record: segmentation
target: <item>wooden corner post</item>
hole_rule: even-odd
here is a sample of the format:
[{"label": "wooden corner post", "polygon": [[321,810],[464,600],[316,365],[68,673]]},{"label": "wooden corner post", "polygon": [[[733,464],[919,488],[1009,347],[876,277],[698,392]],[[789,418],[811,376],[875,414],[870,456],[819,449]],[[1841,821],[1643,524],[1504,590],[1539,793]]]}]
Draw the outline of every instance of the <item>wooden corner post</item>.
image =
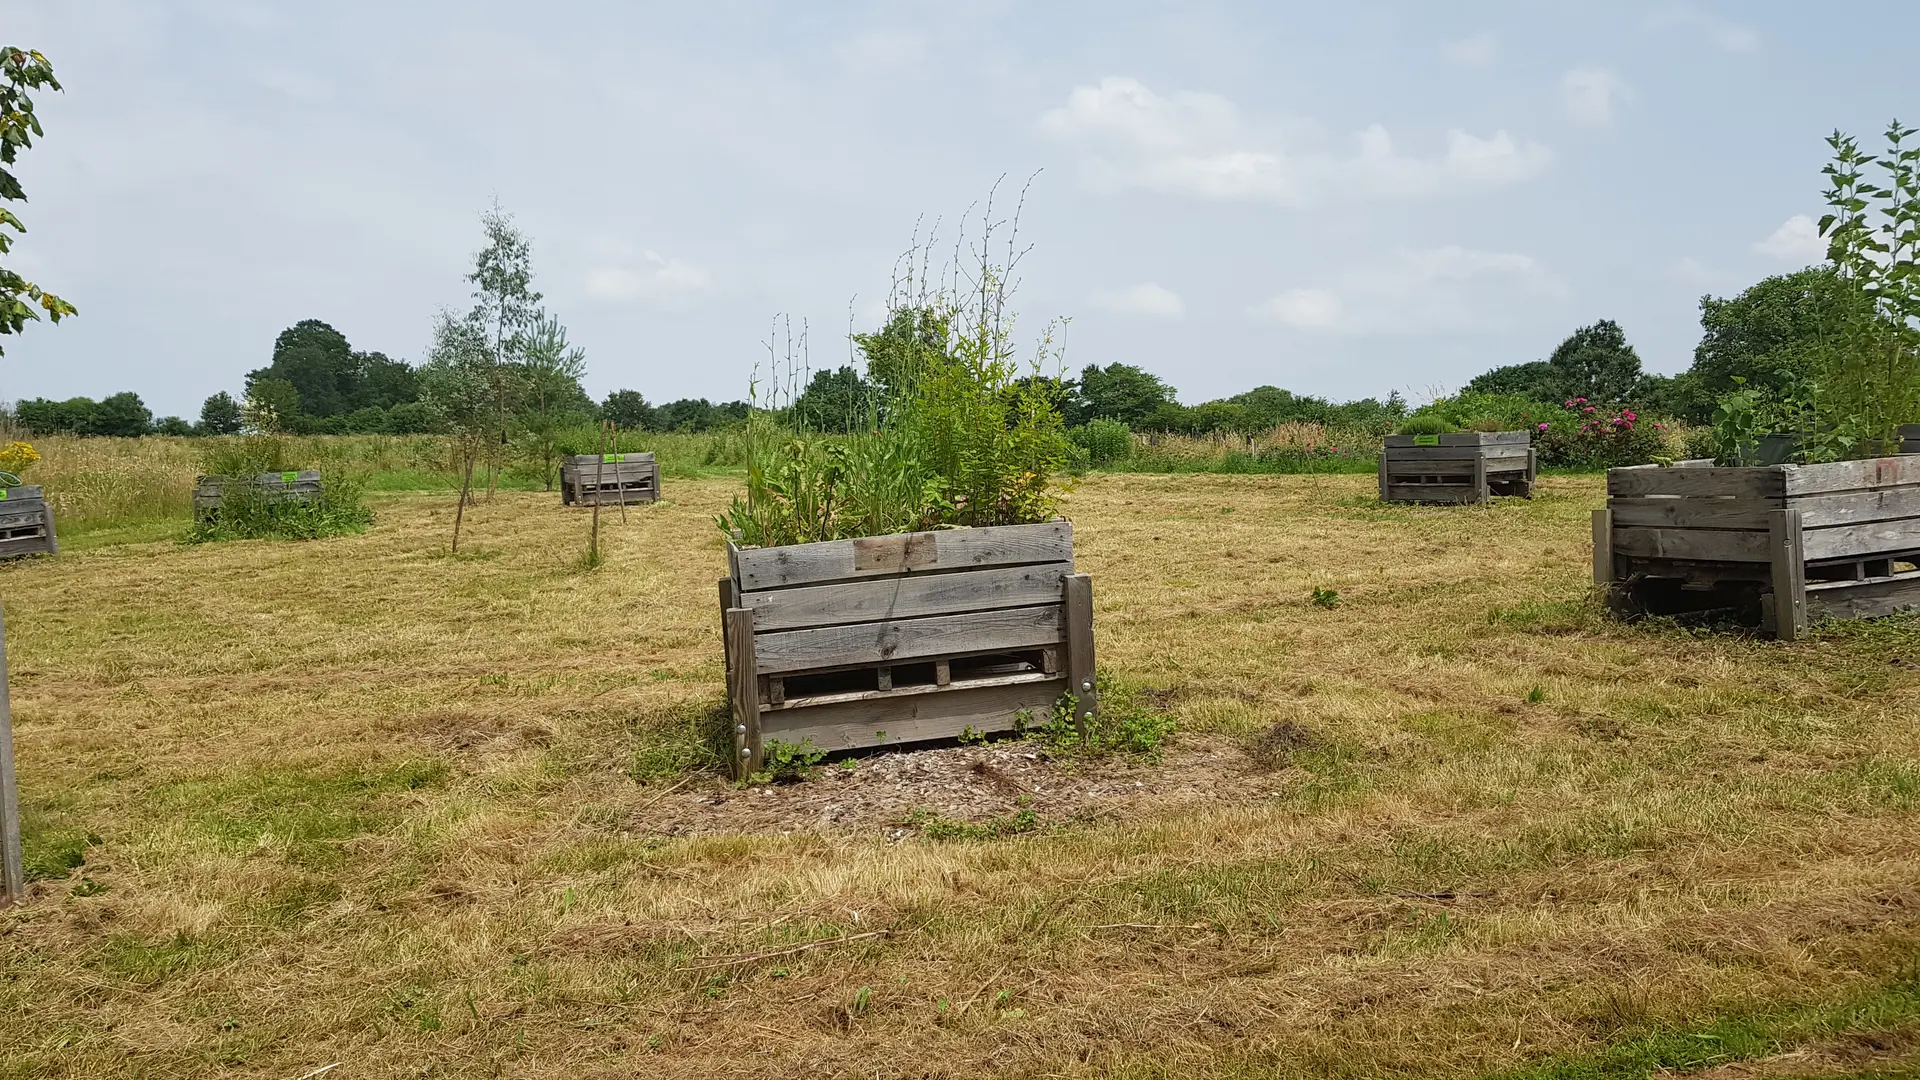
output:
[{"label": "wooden corner post", "polygon": [[1390,477],[1388,458],[1388,449],[1383,445],[1381,449],[1378,465],[1379,498],[1382,502],[1387,501],[1389,493]]},{"label": "wooden corner post", "polygon": [[8,676],[4,639],[4,613],[0,611],[0,907],[25,902],[25,889],[22,844],[11,729],[10,702],[7,688]]},{"label": "wooden corner post", "polygon": [[1069,680],[1069,692],[1075,697],[1075,718],[1077,724],[1089,724],[1098,714],[1098,694],[1093,623],[1093,595],[1090,575],[1082,573],[1063,577],[1065,626],[1067,642],[1066,670]]},{"label": "wooden corner post", "polygon": [[1776,638],[1785,641],[1796,640],[1807,628],[1806,586],[1801,511],[1796,508],[1768,511],[1773,620]]},{"label": "wooden corner post", "polygon": [[744,779],[764,765],[764,757],[760,728],[759,682],[753,636],[753,611],[733,606],[724,615],[727,665],[728,689],[734,737],[734,773],[737,779]]},{"label": "wooden corner post", "polygon": [[1491,502],[1491,496],[1486,457],[1485,446],[1475,447],[1472,469],[1473,500],[1483,505]]}]

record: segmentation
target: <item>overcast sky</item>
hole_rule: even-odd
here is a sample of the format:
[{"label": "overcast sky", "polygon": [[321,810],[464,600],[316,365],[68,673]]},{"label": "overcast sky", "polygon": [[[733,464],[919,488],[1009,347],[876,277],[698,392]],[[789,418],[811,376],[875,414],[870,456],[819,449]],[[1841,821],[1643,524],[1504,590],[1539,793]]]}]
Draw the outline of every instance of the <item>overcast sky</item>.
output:
[{"label": "overcast sky", "polygon": [[1920,119],[1910,45],[1920,31],[1920,3],[1854,3],[1850,41],[1810,3],[1456,3],[731,3],[173,0],[11,0],[0,37],[47,52],[67,89],[38,103],[47,136],[20,160],[28,229],[10,264],[76,303],[80,317],[5,342],[0,398],[140,392],[157,412],[196,416],[201,399],[267,362],[276,332],[305,317],[331,322],[358,348],[418,361],[437,307],[465,306],[479,214],[496,196],[533,238],[537,287],[588,353],[590,393],[631,386],[653,400],[742,397],[776,312],[811,320],[814,365],[844,360],[847,318],[874,319],[894,260],[922,215],[954,221],[1004,173],[1016,184],[1037,169],[1022,229],[1033,245],[1018,303],[1029,338],[1052,316],[1069,316],[1067,365],[1128,361],[1161,374],[1191,403],[1268,383],[1344,399],[1401,390],[1416,401],[1495,365],[1540,358],[1578,324],[1616,318],[1654,371],[1682,370],[1697,339],[1697,300],[1817,260],[1823,136],[1837,126],[1877,142],[1891,116]]}]

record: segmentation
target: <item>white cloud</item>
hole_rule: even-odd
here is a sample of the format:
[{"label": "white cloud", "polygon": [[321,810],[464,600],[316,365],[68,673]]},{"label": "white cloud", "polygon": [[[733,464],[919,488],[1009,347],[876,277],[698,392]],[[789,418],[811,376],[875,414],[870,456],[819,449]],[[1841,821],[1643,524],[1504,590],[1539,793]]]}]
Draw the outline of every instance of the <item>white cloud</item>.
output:
[{"label": "white cloud", "polygon": [[1770,257],[1803,263],[1819,261],[1826,257],[1828,243],[1821,235],[1817,224],[1809,215],[1799,214],[1790,218],[1782,224],[1767,238],[1752,245],[1754,251]]},{"label": "white cloud", "polygon": [[1492,63],[1497,54],[1497,41],[1491,32],[1482,32],[1472,36],[1444,44],[1442,54],[1447,61],[1458,66],[1469,67],[1483,67]]},{"label": "white cloud", "polygon": [[1135,285],[1122,290],[1096,293],[1091,300],[1097,307],[1110,312],[1159,319],[1180,319],[1184,313],[1184,303],[1178,294],[1155,283],[1150,282]]},{"label": "white cloud", "polygon": [[588,273],[585,283],[586,293],[595,299],[615,303],[637,303],[656,308],[672,310],[688,307],[697,297],[714,289],[711,273],[703,267],[674,258],[670,259],[649,250],[644,253],[645,268],[638,269],[612,264],[599,266]]},{"label": "white cloud", "polygon": [[1617,106],[1632,97],[1630,88],[1614,72],[1598,68],[1580,68],[1566,72],[1561,83],[1563,100],[1569,116],[1578,123],[1599,126],[1612,123]]},{"label": "white cloud", "polygon": [[1702,34],[1711,45],[1723,51],[1744,53],[1757,51],[1761,44],[1760,35],[1753,29],[1686,8],[1673,8],[1650,14],[1644,22],[1648,30],[1690,30]]},{"label": "white cloud", "polygon": [[1496,331],[1511,325],[1511,313],[1526,304],[1562,298],[1567,292],[1565,284],[1530,255],[1483,251],[1456,246],[1400,252],[1382,263],[1350,269],[1336,283],[1286,290],[1250,310],[1252,317],[1306,332],[1351,335],[1473,333]]},{"label": "white cloud", "polygon": [[1504,187],[1537,177],[1550,164],[1551,152],[1536,143],[1519,143],[1503,130],[1484,138],[1459,130],[1449,131],[1445,153],[1428,157],[1402,154],[1385,128],[1375,124],[1355,134],[1345,149],[1290,145],[1273,124],[1249,124],[1229,100],[1214,94],[1184,93],[1161,96],[1133,78],[1107,77],[1098,86],[1076,86],[1065,105],[1041,117],[1042,131],[1083,148],[1085,175],[1097,187],[1141,189],[1218,200],[1266,201],[1293,207],[1309,206],[1335,197],[1417,198]]}]

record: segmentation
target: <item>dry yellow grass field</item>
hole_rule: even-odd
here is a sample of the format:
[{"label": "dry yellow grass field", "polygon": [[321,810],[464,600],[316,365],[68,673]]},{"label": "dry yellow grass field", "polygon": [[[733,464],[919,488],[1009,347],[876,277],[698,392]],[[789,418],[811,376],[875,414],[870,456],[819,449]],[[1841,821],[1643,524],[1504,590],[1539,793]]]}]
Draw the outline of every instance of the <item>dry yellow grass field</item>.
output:
[{"label": "dry yellow grass field", "polygon": [[[1054,763],[1062,784],[1110,769],[1141,777],[1141,792],[1000,840],[937,840],[909,829],[779,817],[816,779],[766,795],[657,766],[724,693],[714,588],[725,560],[713,517],[739,485],[723,478],[670,482],[665,503],[603,515],[605,565],[583,569],[587,516],[548,495],[507,491],[469,514],[460,557],[445,555],[452,496],[386,496],[367,534],[306,543],[117,544],[1,567],[33,899],[0,919],[0,1077],[297,1077],[331,1064],[330,1080],[412,1077],[1448,1076],[1519,1068],[1750,1015],[1792,1040],[1866,1018],[1871,1050],[1800,1058],[1832,1075],[1909,1067],[1920,997],[1911,991],[1920,927],[1920,626],[1907,619],[1826,630],[1798,644],[1609,621],[1587,602],[1588,512],[1602,497],[1598,478],[1547,478],[1537,501],[1476,508],[1379,507],[1369,477],[1129,476],[1090,477],[1068,498],[1081,568],[1094,575],[1100,663],[1180,723],[1162,764]],[[1279,724],[1285,734],[1259,764],[1237,747]],[[1180,782],[1221,796],[1169,801],[1151,793]]]}]

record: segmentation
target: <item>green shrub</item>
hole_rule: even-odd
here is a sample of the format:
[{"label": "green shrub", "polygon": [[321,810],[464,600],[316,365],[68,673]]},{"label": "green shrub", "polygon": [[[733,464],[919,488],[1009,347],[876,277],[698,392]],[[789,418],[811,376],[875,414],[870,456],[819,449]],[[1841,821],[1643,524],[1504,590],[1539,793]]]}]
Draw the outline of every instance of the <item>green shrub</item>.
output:
[{"label": "green shrub", "polygon": [[1131,455],[1133,448],[1132,432],[1126,424],[1115,420],[1095,419],[1069,431],[1069,436],[1076,446],[1084,450],[1089,464],[1098,467],[1124,461]]},{"label": "green shrub", "polygon": [[191,543],[243,539],[310,539],[361,532],[372,522],[371,511],[363,504],[366,474],[342,468],[325,471],[321,491],[308,501],[297,501],[255,481],[260,475],[290,472],[288,443],[277,435],[260,435],[211,439],[203,454],[207,476],[227,478],[217,512],[208,520],[195,522],[185,539]]},{"label": "green shrub", "polygon": [[[1441,434],[1450,431],[1507,431],[1533,429],[1541,419],[1557,413],[1560,408],[1552,403],[1537,401],[1522,395],[1510,394],[1462,393],[1449,398],[1441,398],[1419,409],[1400,428],[1402,434]],[[1412,430],[1408,425],[1432,416],[1451,426],[1442,430]]]},{"label": "green shrub", "polygon": [[1399,424],[1396,429],[1396,434],[1407,435],[1429,435],[1450,434],[1459,430],[1456,425],[1441,416],[1433,414],[1422,414],[1413,416]]}]

